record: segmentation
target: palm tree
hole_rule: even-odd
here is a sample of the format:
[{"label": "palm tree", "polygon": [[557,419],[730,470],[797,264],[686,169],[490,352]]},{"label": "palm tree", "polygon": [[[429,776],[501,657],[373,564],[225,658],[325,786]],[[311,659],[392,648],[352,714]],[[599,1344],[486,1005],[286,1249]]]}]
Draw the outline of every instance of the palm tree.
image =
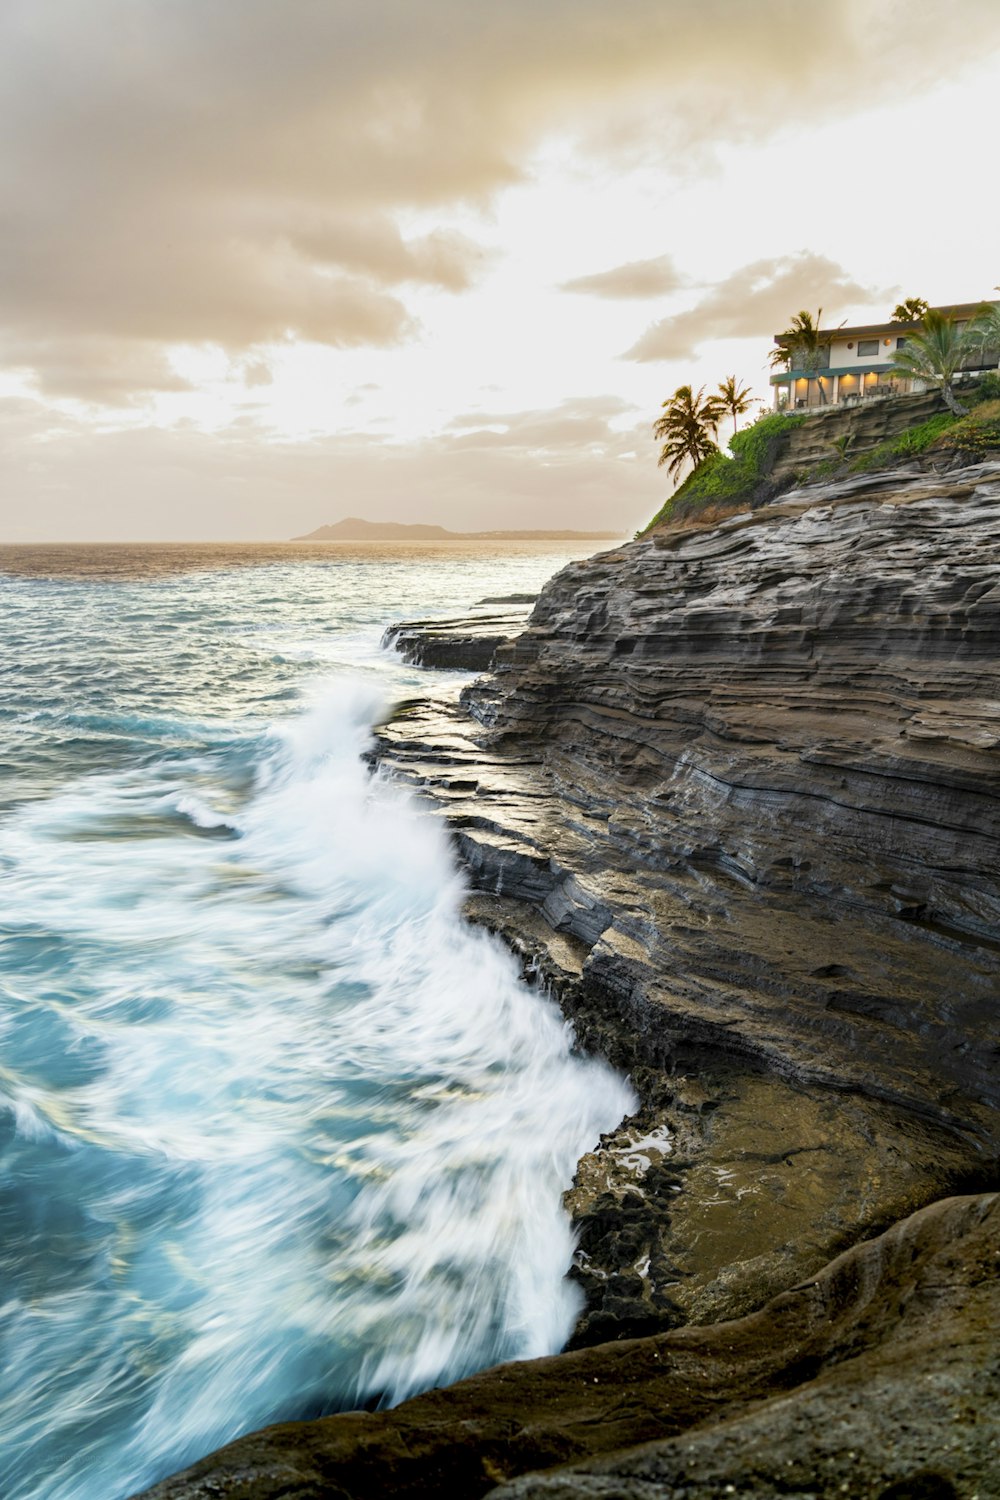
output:
[{"label": "palm tree", "polygon": [[734,374],[720,382],[717,399],[719,406],[732,418],[734,437],[738,427],[738,416],[746,413],[753,403],[750,386],[740,388]]},{"label": "palm tree", "polygon": [[920,322],[929,310],[929,304],[925,299],[917,297],[910,297],[905,299],[895,307],[890,321],[896,323],[903,323]]},{"label": "palm tree", "polygon": [[714,436],[724,413],[718,397],[704,397],[704,386],[694,395],[689,384],[676,389],[672,397],[662,403],[663,413],[653,425],[653,436],[663,443],[657,466],[666,464],[670,475],[676,478],[687,461],[696,469],[710,455],[719,451]]},{"label": "palm tree", "polygon": [[918,379],[928,386],[939,388],[947,406],[957,416],[965,416],[969,410],[956,399],[953,390],[954,378],[966,355],[970,353],[980,337],[978,319],[961,331],[941,312],[929,308],[923,319],[922,331],[908,336],[905,345],[895,351],[891,361],[893,370],[900,375],[912,379]]},{"label": "palm tree", "polygon": [[822,308],[818,308],[815,320],[807,310],[801,310],[791,319],[788,329],[778,336],[778,346],[771,352],[770,359],[772,366],[785,365],[790,369],[794,367],[802,369],[809,378],[816,378],[822,405],[828,403],[822,379],[818,373],[831,340],[820,332]]},{"label": "palm tree", "polygon": [[[976,318],[973,326],[980,346],[983,350],[1000,345],[1000,302],[984,302]],[[1000,291],[1000,286],[994,289]]]}]

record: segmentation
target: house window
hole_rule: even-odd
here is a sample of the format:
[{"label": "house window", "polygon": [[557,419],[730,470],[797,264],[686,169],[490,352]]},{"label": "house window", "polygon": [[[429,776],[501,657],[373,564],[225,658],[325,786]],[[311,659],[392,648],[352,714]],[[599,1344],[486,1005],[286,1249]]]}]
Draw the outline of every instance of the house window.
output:
[{"label": "house window", "polygon": [[896,338],[896,349],[898,350],[904,347],[908,341],[906,336],[901,336]]},{"label": "house window", "polygon": [[859,339],[857,351],[859,357],[866,357],[877,356],[879,352],[879,340],[876,338],[872,339]]}]

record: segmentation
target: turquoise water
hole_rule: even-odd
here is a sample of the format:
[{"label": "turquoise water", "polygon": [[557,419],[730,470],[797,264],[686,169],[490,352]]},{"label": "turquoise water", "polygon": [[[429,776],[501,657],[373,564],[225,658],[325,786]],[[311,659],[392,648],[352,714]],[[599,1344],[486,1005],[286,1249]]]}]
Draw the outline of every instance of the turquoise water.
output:
[{"label": "turquoise water", "polygon": [[392,701],[454,677],[413,671],[378,644],[389,620],[462,610],[484,596],[532,591],[574,552],[570,547],[509,544],[501,547],[0,549],[0,1492],[6,1500],[119,1500],[246,1430],[268,1422],[403,1396],[503,1359],[552,1351],[564,1341],[576,1314],[575,1290],[562,1279],[573,1247],[559,1201],[579,1155],[630,1108],[628,1088],[601,1065],[576,1058],[557,1009],[523,985],[507,952],[459,920],[463,887],[441,827],[401,790],[363,770],[370,725]]}]

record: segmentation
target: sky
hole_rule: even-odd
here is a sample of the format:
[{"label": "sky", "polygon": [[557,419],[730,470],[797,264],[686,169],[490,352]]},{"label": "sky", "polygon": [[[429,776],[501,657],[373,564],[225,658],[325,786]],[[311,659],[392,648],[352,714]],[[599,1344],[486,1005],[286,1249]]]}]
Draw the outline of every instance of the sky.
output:
[{"label": "sky", "polygon": [[883,319],[902,295],[943,303],[981,300],[1000,282],[1000,198],[995,189],[996,100],[1000,89],[1000,3],[992,0],[367,0],[4,0],[0,12],[0,542],[283,539],[350,515],[469,529],[547,527],[633,532],[670,493],[650,429],[663,401],[682,383],[711,388],[732,373],[767,400],[771,338],[799,308],[822,309],[824,324]]}]

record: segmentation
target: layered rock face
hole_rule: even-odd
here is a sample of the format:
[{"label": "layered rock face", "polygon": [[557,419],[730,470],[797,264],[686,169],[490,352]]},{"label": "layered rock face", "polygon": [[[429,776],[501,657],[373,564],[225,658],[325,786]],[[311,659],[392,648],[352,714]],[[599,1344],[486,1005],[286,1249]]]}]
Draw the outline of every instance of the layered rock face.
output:
[{"label": "layered rock face", "polygon": [[[906,481],[829,506],[785,504],[705,532],[660,536],[565,569],[542,594],[527,631],[498,653],[493,677],[464,694],[465,706],[486,731],[479,742],[506,755],[532,753],[547,794],[545,811],[513,807],[510,829],[534,869],[519,881],[516,864],[470,828],[462,843],[478,884],[537,901],[554,926],[590,944],[586,971],[639,1012],[653,1052],[665,1059],[696,1037],[791,1072],[908,1105],[962,1131],[988,1130],[999,1087],[996,1059],[984,1044],[996,1011],[1000,930],[1000,481],[995,473],[966,470],[961,478]],[[488,795],[479,810],[502,832],[507,822]]]},{"label": "layered rock face", "polygon": [[801,493],[711,529],[659,534],[566,568],[544,589],[524,633],[497,648],[494,671],[452,699],[411,709],[384,731],[377,753],[385,773],[411,781],[449,824],[471,876],[470,917],[500,932],[557,992],[582,1041],[632,1073],[642,1108],[584,1158],[566,1202],[580,1232],[575,1274],[588,1300],[569,1353],[501,1368],[384,1413],[346,1415],[251,1435],[150,1493],[158,1500],[395,1495],[599,1496],[617,1500],[714,1500],[725,1494],[807,1500],[995,1500],[1000,1494],[996,1329],[1000,1238],[996,1196],[1000,967],[1000,462],[939,475],[886,474]]},{"label": "layered rock face", "polygon": [[516,636],[524,627],[535,595],[515,595],[482,601],[476,613],[460,618],[399,623],[388,628],[383,635],[383,646],[394,649],[409,663],[420,666],[482,672],[490,668],[496,649]]},{"label": "layered rock face", "polygon": [[993,1411],[1000,1396],[995,1330],[1000,1308],[1000,1199],[987,1195],[944,1200],[836,1260],[822,1273],[744,1319],[500,1367],[382,1413],[356,1413],[273,1427],[244,1438],[147,1493],[146,1500],[368,1500],[390,1497],[603,1497],[607,1500],[716,1500],[725,1495],[781,1497],[790,1500],[995,1500],[1000,1482],[997,1427],[975,1416]]},{"label": "layered rock face", "polygon": [[634,1073],[646,1109],[583,1164],[570,1203],[582,1231],[577,1273],[589,1296],[581,1341],[745,1312],[849,1243],[965,1180],[987,1181],[997,1154],[997,999],[1000,992],[1000,465],[984,465],[943,476],[882,475],[800,495],[708,530],[659,534],[564,569],[543,591],[526,632],[498,650],[493,674],[465,691],[462,708],[432,705],[390,729],[382,753],[392,769],[427,789],[450,821],[478,892],[470,914],[502,931],[557,985],[583,1039]]},{"label": "layered rock face", "polygon": [[947,409],[940,392],[932,390],[924,393],[884,398],[869,398],[857,407],[832,406],[812,408],[805,420],[791,427],[783,443],[779,444],[769,478],[772,485],[781,488],[794,481],[801,471],[828,459],[835,452],[834,441],[846,446],[846,457],[854,459]]}]

